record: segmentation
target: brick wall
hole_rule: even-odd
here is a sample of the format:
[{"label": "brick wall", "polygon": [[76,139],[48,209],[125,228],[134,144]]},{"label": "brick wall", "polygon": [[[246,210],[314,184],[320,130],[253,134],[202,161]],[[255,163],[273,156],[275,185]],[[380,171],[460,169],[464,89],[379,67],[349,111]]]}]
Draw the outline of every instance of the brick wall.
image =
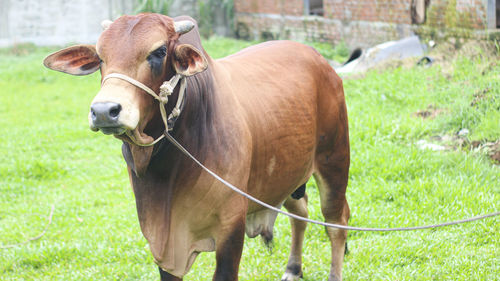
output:
[{"label": "brick wall", "polygon": [[330,0],[324,0],[325,14],[326,17],[346,21],[363,21],[380,22],[404,24],[411,24],[411,1],[403,0],[358,0],[354,1]]},{"label": "brick wall", "polygon": [[[286,39],[323,41],[335,43],[343,40],[351,47],[367,47],[386,41],[400,39],[413,34],[418,26],[412,24],[412,0],[324,0],[324,16],[314,16],[304,15],[304,1],[296,0],[234,0],[236,28],[241,37],[246,37],[254,39]],[[484,28],[486,23],[486,11],[490,0],[431,0],[426,13],[427,21],[423,25],[427,27],[446,29],[447,28],[467,28],[480,30]]]},{"label": "brick wall", "polygon": [[348,46],[355,47],[369,47],[379,43],[406,37],[412,35],[412,30],[411,25],[379,22],[359,21],[353,21],[348,24],[340,20],[315,17],[279,16],[264,16],[256,14],[247,13],[237,15],[237,31],[243,29],[243,38],[271,40],[274,39],[291,39],[301,41],[313,41],[337,43],[343,40]]},{"label": "brick wall", "polygon": [[294,15],[299,16],[303,14],[303,0],[253,0],[249,1],[241,0],[234,0],[234,7],[235,11],[239,12],[248,13],[256,13],[277,14]]}]

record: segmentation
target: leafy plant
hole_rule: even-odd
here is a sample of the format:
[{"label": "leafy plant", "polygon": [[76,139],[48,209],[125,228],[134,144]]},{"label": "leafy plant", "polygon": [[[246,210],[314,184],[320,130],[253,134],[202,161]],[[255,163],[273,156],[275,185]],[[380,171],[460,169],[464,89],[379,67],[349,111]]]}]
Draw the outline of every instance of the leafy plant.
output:
[{"label": "leafy plant", "polygon": [[135,9],[135,13],[144,12],[150,12],[168,15],[169,11],[169,9],[174,0],[143,0],[136,2]]},{"label": "leafy plant", "polygon": [[[199,31],[202,36],[206,38],[214,35],[214,28],[219,25],[227,26],[229,30],[228,35],[233,34],[234,28],[234,10],[233,12],[234,4],[233,0],[199,0],[197,3],[196,20],[198,21]],[[153,12],[168,15],[172,4],[175,0],[142,0],[136,2],[135,8],[135,12]]]},{"label": "leafy plant", "polygon": [[[198,2],[198,14],[199,12],[198,22],[200,30],[200,33],[202,36],[207,38],[213,35],[214,23],[218,21],[227,25],[232,34],[234,30],[234,0],[203,0]],[[218,17],[222,16],[222,18]]]}]

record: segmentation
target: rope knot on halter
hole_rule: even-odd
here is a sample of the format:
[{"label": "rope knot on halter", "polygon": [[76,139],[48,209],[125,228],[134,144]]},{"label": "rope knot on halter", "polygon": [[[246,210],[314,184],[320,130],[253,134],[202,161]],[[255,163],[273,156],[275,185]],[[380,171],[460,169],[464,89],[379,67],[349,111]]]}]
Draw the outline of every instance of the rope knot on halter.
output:
[{"label": "rope knot on halter", "polygon": [[168,101],[168,96],[172,95],[178,82],[179,82],[179,79],[182,79],[180,75],[176,73],[170,80],[163,82],[163,83],[160,87],[159,101],[165,105]]},{"label": "rope knot on halter", "polygon": [[174,108],[171,113],[171,114],[173,117],[177,117],[179,116],[181,112],[180,109],[176,108]]}]

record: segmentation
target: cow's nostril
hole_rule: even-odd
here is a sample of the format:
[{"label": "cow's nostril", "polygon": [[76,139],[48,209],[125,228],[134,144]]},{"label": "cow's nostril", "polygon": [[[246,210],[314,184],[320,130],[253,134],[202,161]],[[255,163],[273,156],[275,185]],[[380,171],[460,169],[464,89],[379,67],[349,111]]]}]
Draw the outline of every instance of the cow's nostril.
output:
[{"label": "cow's nostril", "polygon": [[90,114],[90,123],[91,129],[95,131],[100,130],[105,134],[109,134],[120,135],[124,133],[125,129],[121,123],[119,119],[120,114],[122,107],[120,104],[111,102],[98,102],[91,105]]},{"label": "cow's nostril", "polygon": [[119,104],[114,105],[116,106],[111,107],[109,113],[110,117],[115,118],[118,116],[121,110],[121,105]]},{"label": "cow's nostril", "polygon": [[91,105],[91,110],[90,115],[93,122],[96,127],[115,127],[120,125],[118,121],[120,113],[122,109],[121,105],[117,103],[107,102],[99,102]]}]

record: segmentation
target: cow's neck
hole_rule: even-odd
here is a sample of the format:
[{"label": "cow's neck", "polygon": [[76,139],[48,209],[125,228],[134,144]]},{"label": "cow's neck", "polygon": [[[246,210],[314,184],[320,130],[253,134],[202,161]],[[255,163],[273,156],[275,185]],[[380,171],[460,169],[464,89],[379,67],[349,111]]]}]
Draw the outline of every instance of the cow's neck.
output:
[{"label": "cow's neck", "polygon": [[[213,85],[213,79],[209,68],[204,72],[187,78],[187,90],[185,94],[185,105],[171,133],[175,138],[201,161],[205,160],[210,145],[215,139],[215,123],[217,111],[216,104],[217,97]],[[164,176],[169,167],[168,163],[176,162],[180,165],[187,163],[191,165],[191,161],[181,161],[187,159],[181,155],[178,150],[165,140],[159,147],[155,153],[150,166],[153,172],[157,171],[160,175]],[[176,96],[172,103],[176,101]]]},{"label": "cow's neck", "polygon": [[[180,115],[176,121],[173,130],[169,132],[182,144],[201,160],[203,161],[206,156],[207,149],[203,148],[209,145],[214,139],[215,119],[217,99],[213,84],[214,84],[211,70],[211,66],[207,70],[194,76],[185,78],[187,81],[187,89],[185,93],[184,105]],[[163,163],[166,159],[175,159],[176,150],[171,148],[171,145],[165,138],[153,147],[142,147],[126,143],[123,146],[123,155],[129,167],[140,177],[144,174],[146,170],[152,168],[150,172],[154,172],[163,177],[168,166]],[[158,110],[155,118],[146,127],[144,132],[156,139],[164,133],[165,128]],[[179,85],[169,98],[169,102],[166,106],[167,114],[172,111],[177,101],[179,94]],[[209,57],[210,65],[213,63]]]},{"label": "cow's neck", "polygon": [[[203,191],[192,192],[201,174],[201,170],[165,139],[163,144],[159,144],[146,170],[143,175],[137,176],[131,169],[129,164],[129,173],[135,196],[139,221],[144,235],[150,244],[151,251],[159,263],[167,268],[175,265],[173,271],[183,272],[189,268],[194,259],[193,255],[199,251],[209,251],[214,249],[213,239],[196,237],[191,235],[190,226],[183,221],[182,213],[186,212],[184,199],[188,193],[190,202],[195,205],[197,200],[203,198]],[[175,125],[172,135],[195,156],[203,162],[210,160],[209,153],[215,153],[216,130],[217,98],[214,89],[210,67],[206,71],[188,78],[185,105],[183,110]],[[126,152],[131,150],[129,144],[124,144],[124,155],[126,159]],[[167,252],[167,249],[175,248],[175,251]]]},{"label": "cow's neck", "polygon": [[[217,118],[217,94],[214,88],[214,83],[210,65],[212,62],[209,58],[209,68],[205,71],[194,76],[187,78],[187,91],[185,95],[185,105],[171,133],[173,137],[200,161],[204,163],[210,159],[210,155],[217,155],[221,146],[216,143],[223,137],[221,132],[217,132],[217,121],[221,118]],[[135,168],[129,159],[139,157],[150,158],[149,163],[143,174],[138,174],[131,171],[130,175],[138,203],[138,208],[140,213],[139,197],[150,197],[147,201],[160,197],[167,200],[161,200],[157,203],[170,205],[167,201],[176,194],[176,189],[182,188],[184,192],[193,187],[202,170],[192,161],[186,157],[174,146],[164,139],[151,150],[135,151],[136,155],[132,155],[137,147],[124,143],[123,154],[130,169]],[[172,99],[172,103],[176,103],[176,94]]]}]

